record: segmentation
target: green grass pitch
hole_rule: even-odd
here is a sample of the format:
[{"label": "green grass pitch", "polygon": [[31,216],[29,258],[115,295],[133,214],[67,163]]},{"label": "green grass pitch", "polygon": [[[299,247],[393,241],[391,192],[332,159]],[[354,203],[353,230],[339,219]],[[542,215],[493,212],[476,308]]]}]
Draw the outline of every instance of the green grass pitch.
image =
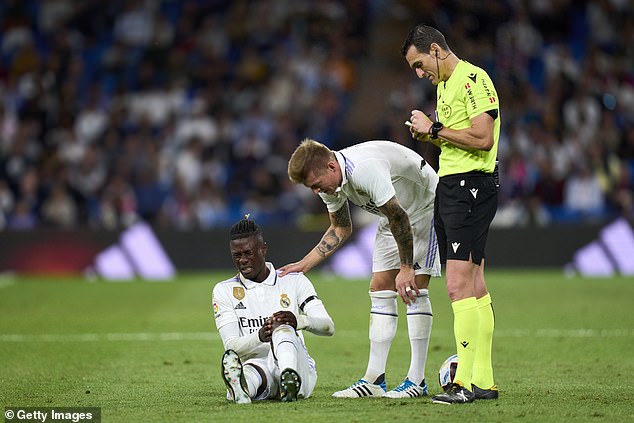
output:
[{"label": "green grass pitch", "polygon": [[[403,400],[372,399],[336,400],[329,396],[362,376],[368,360],[368,280],[349,281],[316,272],[309,274],[335,322],[336,334],[329,338],[306,334],[307,347],[316,360],[319,377],[313,398],[289,404],[267,401],[241,406],[226,402],[219,366],[222,348],[210,311],[211,289],[215,283],[229,276],[232,272],[183,275],[171,283],[130,282],[126,283],[87,282],[82,279],[21,277],[0,279],[0,403],[6,406],[58,407],[101,406],[103,422],[309,422],[324,421],[357,422],[414,421],[437,422],[599,422],[634,421],[634,278],[586,279],[564,276],[561,271],[516,270],[491,270],[488,277],[496,315],[494,346],[494,373],[501,392],[500,400],[448,406],[432,404],[428,398]],[[430,294],[435,316],[427,366],[427,379],[431,393],[438,393],[437,368],[453,352],[452,317],[443,279],[433,279]],[[404,306],[400,304],[399,329],[390,353],[387,371],[388,388],[395,387],[404,377],[410,360]]]}]

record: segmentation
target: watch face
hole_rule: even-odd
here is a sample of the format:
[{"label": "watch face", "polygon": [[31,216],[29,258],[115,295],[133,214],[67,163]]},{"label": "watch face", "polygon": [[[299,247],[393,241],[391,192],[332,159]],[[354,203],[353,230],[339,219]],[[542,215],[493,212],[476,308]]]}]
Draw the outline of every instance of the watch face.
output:
[{"label": "watch face", "polygon": [[444,127],[442,123],[440,122],[435,122],[432,124],[431,137],[433,139],[437,139],[438,137],[438,132]]}]

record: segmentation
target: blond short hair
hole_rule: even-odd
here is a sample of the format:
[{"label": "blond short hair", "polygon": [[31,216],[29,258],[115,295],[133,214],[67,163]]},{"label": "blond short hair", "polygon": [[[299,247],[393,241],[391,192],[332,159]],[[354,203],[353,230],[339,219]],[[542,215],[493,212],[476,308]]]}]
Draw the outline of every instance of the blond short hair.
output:
[{"label": "blond short hair", "polygon": [[296,184],[304,183],[307,175],[310,171],[314,171],[318,174],[326,170],[328,162],[332,157],[332,151],[326,146],[310,138],[307,138],[303,140],[290,157],[288,165],[288,174],[290,181]]}]

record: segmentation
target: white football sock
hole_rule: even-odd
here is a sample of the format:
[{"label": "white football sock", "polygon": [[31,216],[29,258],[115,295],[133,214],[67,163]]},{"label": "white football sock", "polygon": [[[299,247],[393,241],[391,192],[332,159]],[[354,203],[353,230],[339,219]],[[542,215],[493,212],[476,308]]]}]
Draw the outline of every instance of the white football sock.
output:
[{"label": "white football sock", "polygon": [[369,329],[370,349],[369,359],[367,369],[363,379],[373,384],[379,377],[385,373],[387,359],[390,347],[396,333],[398,320],[397,299],[397,295],[396,291],[384,290],[369,293],[371,300],[371,309]]},{"label": "white football sock", "polygon": [[258,388],[262,385],[263,381],[261,376],[257,369],[253,366],[248,364],[243,366],[243,374],[247,384],[249,396],[252,398],[254,398],[258,390]]},{"label": "white football sock", "polygon": [[273,350],[278,362],[278,366],[281,371],[288,368],[295,370],[297,370],[297,362],[298,350],[296,344],[296,340],[297,336],[293,327],[286,325],[281,325],[273,331],[272,338]]},{"label": "white football sock", "polygon": [[407,315],[408,331],[411,348],[411,361],[407,376],[412,381],[420,385],[425,378],[425,368],[432,324],[433,321],[431,304],[429,298],[427,289],[419,289],[420,295],[416,296],[415,300],[407,306]]}]

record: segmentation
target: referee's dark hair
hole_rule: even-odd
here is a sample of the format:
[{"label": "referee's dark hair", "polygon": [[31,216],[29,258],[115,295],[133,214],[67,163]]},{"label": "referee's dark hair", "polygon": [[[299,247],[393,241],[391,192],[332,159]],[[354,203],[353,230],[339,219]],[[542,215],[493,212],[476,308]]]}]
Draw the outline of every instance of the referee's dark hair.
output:
[{"label": "referee's dark hair", "polygon": [[406,56],[409,49],[412,45],[421,53],[429,53],[431,44],[434,43],[438,44],[443,50],[450,50],[444,36],[440,31],[433,27],[423,24],[419,24],[410,31],[405,41],[401,52],[403,56]]},{"label": "referee's dark hair", "polygon": [[230,239],[232,240],[256,236],[260,239],[263,240],[262,232],[259,226],[255,222],[254,220],[250,219],[248,213],[243,219],[237,222],[231,227],[230,234]]}]

